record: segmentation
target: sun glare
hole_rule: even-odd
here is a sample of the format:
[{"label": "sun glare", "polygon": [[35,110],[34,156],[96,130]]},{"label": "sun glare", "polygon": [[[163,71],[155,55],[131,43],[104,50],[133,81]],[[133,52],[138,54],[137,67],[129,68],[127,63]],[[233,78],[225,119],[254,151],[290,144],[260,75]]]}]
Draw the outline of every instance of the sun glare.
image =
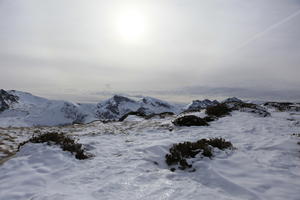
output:
[{"label": "sun glare", "polygon": [[117,31],[123,41],[130,42],[137,42],[144,38],[146,31],[146,20],[144,15],[141,11],[134,9],[130,9],[120,13],[117,19],[116,28],[117,26]]}]

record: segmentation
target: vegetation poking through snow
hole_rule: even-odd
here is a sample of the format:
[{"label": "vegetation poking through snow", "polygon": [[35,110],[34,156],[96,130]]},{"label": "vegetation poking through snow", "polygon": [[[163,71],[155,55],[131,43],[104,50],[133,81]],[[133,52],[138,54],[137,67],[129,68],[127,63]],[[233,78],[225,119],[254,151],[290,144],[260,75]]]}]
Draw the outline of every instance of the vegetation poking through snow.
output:
[{"label": "vegetation poking through snow", "polygon": [[58,145],[59,145],[62,150],[64,151],[68,151],[75,155],[75,158],[81,160],[91,157],[91,155],[90,154],[86,154],[82,146],[82,144],[78,143],[72,138],[67,136],[62,133],[53,132],[49,132],[47,133],[41,134],[37,136],[34,136],[28,140],[19,144],[18,149],[19,150],[21,149],[19,148],[29,142],[34,143],[46,143],[49,145],[53,144]]},{"label": "vegetation poking through snow", "polygon": [[172,123],[177,126],[207,126],[209,125],[206,120],[203,119],[194,115],[187,115],[185,116],[180,117],[176,119],[172,122]]},{"label": "vegetation poking through snow", "polygon": [[213,116],[205,116],[203,119],[204,121],[209,122],[216,120],[217,118]]},{"label": "vegetation poking through snow", "polygon": [[128,116],[133,115],[137,116],[142,117],[145,119],[150,119],[157,116],[162,119],[163,118],[165,118],[169,116],[173,116],[175,114],[172,112],[164,112],[156,114],[155,113],[149,114],[148,115],[144,112],[138,111],[133,111],[131,112],[130,112],[122,116],[119,120],[121,122],[125,120]]},{"label": "vegetation poking through snow", "polygon": [[[293,133],[292,136],[295,136],[300,138],[300,133]],[[297,144],[300,145],[300,141],[298,141]]]},{"label": "vegetation poking through snow", "polygon": [[293,133],[292,136],[300,137],[300,133]]},{"label": "vegetation poking through snow", "polygon": [[300,110],[300,103],[283,102],[267,102],[263,105],[269,108],[274,108],[278,111],[282,112],[287,111],[292,111],[299,112]]},{"label": "vegetation poking through snow", "polygon": [[232,110],[233,109],[231,109],[225,104],[216,104],[218,105],[208,107],[206,110],[206,114],[210,116],[218,117],[222,117],[228,115],[229,115]]},{"label": "vegetation poking through snow", "polygon": [[[193,158],[200,153],[204,157],[208,157],[210,158],[214,156],[213,151],[213,147],[222,150],[228,149],[232,149],[233,148],[232,143],[222,138],[212,138],[210,139],[201,139],[195,142],[186,142],[175,144],[169,149],[170,153],[165,155],[166,162],[169,166],[178,164],[179,166],[178,168],[182,170],[193,167],[192,166],[192,164],[189,164],[186,159],[191,158]],[[175,171],[175,168],[171,168],[171,171]]]}]

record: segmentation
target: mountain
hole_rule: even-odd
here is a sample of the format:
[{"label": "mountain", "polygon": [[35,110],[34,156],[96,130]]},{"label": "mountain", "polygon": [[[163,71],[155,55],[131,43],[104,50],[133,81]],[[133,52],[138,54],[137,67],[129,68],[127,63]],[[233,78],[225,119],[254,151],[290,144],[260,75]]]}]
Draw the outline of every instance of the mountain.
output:
[{"label": "mountain", "polygon": [[97,109],[96,114],[97,118],[101,119],[102,120],[116,120],[123,116],[124,115],[129,112],[135,111],[140,107],[139,103],[129,98],[118,95],[114,95],[113,97],[98,104],[97,105]]},{"label": "mountain", "polygon": [[131,112],[136,111],[142,112],[146,115],[157,114],[166,112],[179,113],[180,108],[165,101],[150,97],[144,97],[136,100],[126,97],[118,95],[115,95],[111,98],[103,101],[97,104],[84,104],[76,103],[60,100],[51,100],[33,95],[29,93],[12,90],[4,91],[6,90],[0,90],[0,127],[4,127],[13,126],[17,127],[28,126],[49,126],[66,125],[76,123],[88,123],[96,120],[105,121],[116,121],[125,115]]},{"label": "mountain", "polygon": [[247,103],[242,101],[242,100],[235,97],[231,97],[233,98],[228,98],[223,101],[222,102],[222,103],[228,105],[226,106],[233,110],[238,110],[241,112],[245,112],[252,113],[258,116],[263,117],[267,117],[271,115],[266,108],[260,105],[252,103]]},{"label": "mountain", "polygon": [[35,96],[29,93],[12,90],[9,91],[1,90],[0,97],[0,103],[2,112],[0,114],[0,127],[15,126],[47,126],[62,125],[76,123],[85,123],[91,121],[95,119],[88,108],[94,105],[83,105],[60,100],[49,100],[45,98]]},{"label": "mountain", "polygon": [[216,100],[210,101],[212,100],[206,99],[202,101],[200,100],[193,100],[192,103],[187,106],[185,110],[187,112],[198,111],[202,109],[206,109],[207,107],[212,106],[219,104],[220,103]]},{"label": "mountain", "polygon": [[175,114],[179,112],[180,108],[169,103],[155,98],[149,97],[144,97],[137,100],[131,99],[130,98],[118,95],[114,95],[113,97],[109,99],[99,103],[97,106],[96,117],[100,119],[101,120],[111,121],[118,120],[122,117],[128,113],[133,112],[141,112],[146,115],[157,114],[165,112],[170,112]]},{"label": "mountain", "polygon": [[17,103],[19,98],[17,96],[10,94],[4,90],[2,88],[0,91],[0,112],[4,112],[2,111],[9,109],[10,105],[14,104],[12,103]]}]

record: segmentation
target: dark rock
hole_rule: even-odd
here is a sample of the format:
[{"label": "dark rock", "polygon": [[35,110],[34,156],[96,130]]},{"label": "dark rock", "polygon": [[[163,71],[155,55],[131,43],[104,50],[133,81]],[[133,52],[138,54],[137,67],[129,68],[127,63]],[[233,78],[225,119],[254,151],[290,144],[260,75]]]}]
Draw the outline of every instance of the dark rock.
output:
[{"label": "dark rock", "polygon": [[19,99],[19,97],[8,93],[8,92],[2,89],[0,89],[0,112],[4,111],[5,110],[9,109],[10,105],[13,103],[17,103]]},{"label": "dark rock", "polygon": [[172,122],[172,123],[177,126],[208,126],[209,124],[203,119],[199,117],[192,115],[187,115],[185,116],[180,117],[176,119]]}]

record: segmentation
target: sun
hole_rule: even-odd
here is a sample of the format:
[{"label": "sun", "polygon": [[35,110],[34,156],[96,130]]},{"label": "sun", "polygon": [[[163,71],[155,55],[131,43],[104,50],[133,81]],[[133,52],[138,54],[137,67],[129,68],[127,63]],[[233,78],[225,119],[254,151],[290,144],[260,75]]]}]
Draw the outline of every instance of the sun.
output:
[{"label": "sun", "polygon": [[116,26],[117,32],[121,40],[128,42],[136,42],[140,41],[145,37],[146,33],[146,28],[147,21],[145,16],[142,11],[141,11],[137,9],[128,9],[124,11],[119,13],[116,22]]}]

